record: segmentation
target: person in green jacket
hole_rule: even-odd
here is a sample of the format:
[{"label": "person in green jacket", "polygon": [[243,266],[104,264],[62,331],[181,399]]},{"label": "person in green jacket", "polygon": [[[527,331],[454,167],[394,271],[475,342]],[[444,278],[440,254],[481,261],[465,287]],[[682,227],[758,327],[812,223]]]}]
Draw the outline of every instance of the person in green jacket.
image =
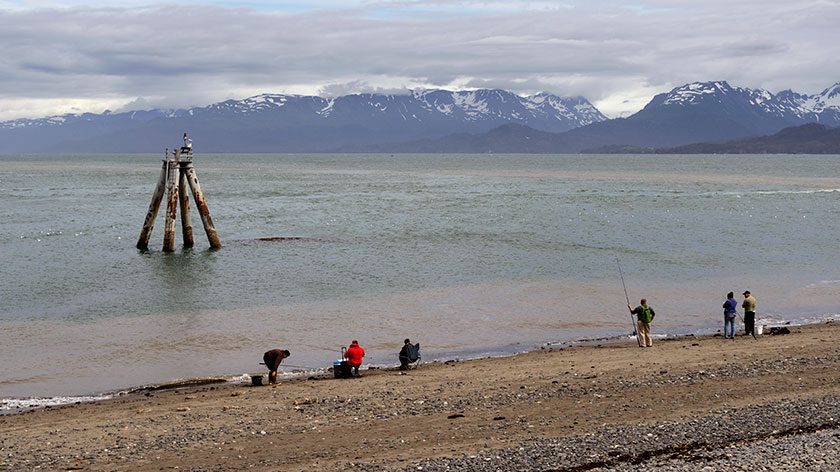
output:
[{"label": "person in green jacket", "polygon": [[754,334],[756,303],[756,299],[752,296],[749,290],[743,292],[744,300],[741,307],[744,309],[744,313],[745,335],[754,335]]},{"label": "person in green jacket", "polygon": [[652,307],[648,306],[646,299],[640,299],[640,305],[633,309],[628,303],[628,309],[630,309],[632,314],[636,315],[638,321],[637,326],[637,331],[639,338],[640,347],[652,347],[652,340],[650,334],[650,325],[655,317],[655,313]]}]

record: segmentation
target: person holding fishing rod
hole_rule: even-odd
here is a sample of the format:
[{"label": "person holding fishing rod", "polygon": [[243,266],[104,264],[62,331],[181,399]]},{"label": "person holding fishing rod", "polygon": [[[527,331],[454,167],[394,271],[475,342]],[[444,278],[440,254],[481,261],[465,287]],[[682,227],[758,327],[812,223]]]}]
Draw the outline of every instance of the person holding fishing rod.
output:
[{"label": "person holding fishing rod", "polygon": [[646,299],[641,299],[640,304],[634,310],[630,304],[629,297],[618,257],[616,255],[616,261],[621,278],[624,290],[628,308],[631,314],[631,322],[633,322],[632,315],[635,314],[638,321],[634,325],[634,334],[636,336],[639,347],[652,347],[652,340],[650,336],[650,324],[655,316],[654,310],[647,305]]},{"label": "person holding fishing rod", "polygon": [[735,334],[735,319],[737,312],[736,308],[737,306],[737,301],[735,300],[733,292],[729,292],[722,306],[724,310],[724,339],[728,338],[734,340]]},{"label": "person holding fishing rod", "polygon": [[650,325],[655,317],[655,313],[652,307],[648,306],[646,298],[642,298],[640,301],[640,305],[633,309],[630,304],[626,305],[632,314],[636,315],[638,321],[637,326],[638,338],[640,347],[652,347],[652,339],[650,335]]}]

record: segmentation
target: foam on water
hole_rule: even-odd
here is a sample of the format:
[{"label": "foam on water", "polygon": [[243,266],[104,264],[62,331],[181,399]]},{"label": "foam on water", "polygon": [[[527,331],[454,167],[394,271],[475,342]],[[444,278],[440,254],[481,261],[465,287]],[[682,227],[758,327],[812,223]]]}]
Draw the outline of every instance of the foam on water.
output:
[{"label": "foam on water", "polygon": [[110,399],[113,395],[101,395],[71,396],[61,396],[38,398],[0,398],[0,415],[5,414],[13,414],[33,409],[71,404],[92,402]]}]

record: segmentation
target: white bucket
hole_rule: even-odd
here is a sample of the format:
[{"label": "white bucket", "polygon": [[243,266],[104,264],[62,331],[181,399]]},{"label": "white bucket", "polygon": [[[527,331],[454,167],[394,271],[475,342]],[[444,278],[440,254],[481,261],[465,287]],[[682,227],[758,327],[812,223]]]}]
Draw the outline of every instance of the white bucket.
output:
[{"label": "white bucket", "polygon": [[756,334],[758,335],[762,335],[763,333],[764,327],[763,325],[760,325],[756,326]]}]

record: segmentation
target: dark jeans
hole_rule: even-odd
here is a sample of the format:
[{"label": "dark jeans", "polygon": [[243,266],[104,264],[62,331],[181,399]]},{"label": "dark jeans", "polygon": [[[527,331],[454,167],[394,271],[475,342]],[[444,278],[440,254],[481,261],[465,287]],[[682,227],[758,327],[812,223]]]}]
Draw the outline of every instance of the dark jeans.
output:
[{"label": "dark jeans", "polygon": [[747,311],[744,316],[745,328],[745,334],[750,335],[754,333],[755,319],[755,312]]}]

